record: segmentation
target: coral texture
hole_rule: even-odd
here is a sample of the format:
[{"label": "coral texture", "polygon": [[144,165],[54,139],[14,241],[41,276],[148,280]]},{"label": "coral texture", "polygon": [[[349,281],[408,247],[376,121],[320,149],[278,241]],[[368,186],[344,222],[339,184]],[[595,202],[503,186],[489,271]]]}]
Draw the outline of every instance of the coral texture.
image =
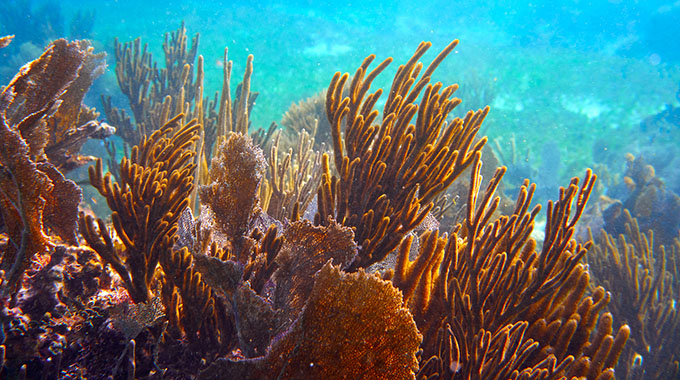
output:
[{"label": "coral texture", "polygon": [[[0,327],[0,377],[76,379],[484,379],[613,380],[616,363],[649,336],[649,327],[671,325],[677,320],[668,272],[678,276],[678,262],[669,255],[654,259],[638,233],[636,248],[643,256],[612,254],[618,269],[645,275],[625,277],[643,309],[661,324],[632,320],[619,305],[612,280],[592,282],[584,257],[593,243],[574,240],[576,227],[597,179],[588,169],[583,179],[575,178],[548,203],[544,239],[540,244],[531,237],[541,206],[531,206],[536,187],[525,179],[513,204],[497,196],[506,167],[489,171],[487,186],[482,187],[482,150],[487,138],[476,136],[490,108],[471,111],[461,118],[448,117],[461,100],[453,96],[458,86],[430,82],[434,71],[456,46],[454,40],[425,67],[421,62],[431,43],[421,43],[409,60],[398,68],[381,114],[376,108],[383,90],[369,91],[372,83],[391,61],[390,57],[371,70],[374,55],[365,59],[353,76],[337,73],[332,78],[323,104],[328,124],[332,157],[304,131],[291,150],[275,125],[249,137],[250,116],[257,93],[251,91],[252,55],[232,102],[231,65],[225,50],[222,95],[211,100],[203,97],[203,58],[198,55],[198,35],[190,43],[184,27],[165,36],[165,68],[157,68],[142,41],[116,45],[116,77],[130,104],[134,120],[105,99],[105,111],[123,139],[124,159],[97,160],[89,169],[90,183],[105,199],[112,216],[107,221],[80,204],[80,188],[62,175],[87,159],[76,154],[83,140],[112,130],[96,120],[96,112],[81,105],[84,92],[98,75],[103,61],[86,42],[55,41],[40,58],[24,67],[0,95]],[[470,174],[466,191],[450,230],[439,229],[442,210],[451,205],[442,195],[467,169]],[[310,119],[300,110],[288,114],[310,128]],[[115,142],[107,142],[108,154],[114,153]]]}]

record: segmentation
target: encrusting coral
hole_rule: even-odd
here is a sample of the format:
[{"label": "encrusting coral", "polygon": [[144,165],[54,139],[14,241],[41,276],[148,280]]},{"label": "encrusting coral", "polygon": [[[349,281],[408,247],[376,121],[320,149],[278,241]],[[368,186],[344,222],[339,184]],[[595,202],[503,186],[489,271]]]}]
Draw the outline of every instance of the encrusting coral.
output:
[{"label": "encrusting coral", "polygon": [[[27,70],[38,72],[46,85],[35,88],[18,78],[0,96],[0,132],[5,149],[0,151],[2,287],[0,323],[1,376],[34,378],[43,373],[56,378],[297,379],[315,378],[464,379],[609,379],[631,330],[603,311],[611,297],[602,286],[589,290],[590,276],[582,259],[591,243],[577,244],[572,235],[596,180],[590,172],[561,189],[557,201],[549,203],[545,239],[540,249],[530,236],[540,207],[530,208],[535,187],[525,180],[510,215],[502,215],[496,195],[505,168],[498,169],[481,192],[481,157],[486,138],[475,138],[488,108],[447,121],[448,115],[461,101],[453,96],[457,87],[430,82],[432,73],[458,42],[451,42],[426,69],[419,61],[431,45],[423,42],[408,62],[399,67],[381,116],[375,108],[382,91],[369,92],[372,81],[389,65],[391,58],[369,71],[374,55],[366,58],[351,80],[348,75],[335,74],[326,93],[325,109],[331,128],[334,172],[329,154],[315,151],[313,139],[302,133],[295,151],[279,152],[280,134],[273,139],[268,161],[257,143],[274,136],[274,126],[254,140],[247,135],[255,93],[251,93],[252,57],[248,59],[244,80],[233,103],[229,88],[231,65],[226,56],[222,97],[210,105],[203,98],[202,58],[193,66],[196,42],[189,51],[183,27],[166,40],[166,68],[157,72],[139,42],[118,48],[118,77],[129,96],[136,91],[135,126],[124,130],[130,153],[105,174],[101,158],[89,170],[91,184],[104,196],[112,212],[110,223],[81,210],[76,228],[77,203],[62,194],[79,188],[58,176],[70,166],[58,164],[60,155],[43,154],[56,99],[65,93],[72,103],[82,101],[67,90],[70,83],[89,85],[98,65],[88,45],[58,41]],[[438,198],[467,168],[471,174],[464,218],[447,234],[439,231],[431,213]],[[384,272],[371,272],[373,264],[380,263],[391,253],[398,255],[394,266]],[[108,106],[106,111],[122,123],[127,117]],[[217,132],[210,139],[202,127],[211,123]],[[24,94],[19,108],[12,93]],[[34,107],[21,117],[20,107]],[[76,80],[79,68],[86,77]],[[31,92],[20,91],[24,82]]]}]

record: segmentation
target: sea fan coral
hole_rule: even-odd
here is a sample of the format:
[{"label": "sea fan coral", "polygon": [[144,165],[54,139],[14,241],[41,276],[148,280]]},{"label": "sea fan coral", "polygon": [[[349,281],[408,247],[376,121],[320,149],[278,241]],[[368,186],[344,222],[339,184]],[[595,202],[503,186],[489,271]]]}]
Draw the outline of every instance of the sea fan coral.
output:
[{"label": "sea fan coral", "polygon": [[[229,90],[230,66],[225,53],[224,89],[219,112],[204,114],[202,56],[193,67],[196,43],[189,51],[183,27],[166,41],[167,68],[157,72],[139,42],[117,46],[120,84],[133,102],[137,128],[122,129],[131,152],[107,172],[101,158],[89,169],[90,183],[105,197],[112,214],[109,222],[82,208],[76,223],[79,188],[62,177],[73,157],[49,136],[73,136],[48,126],[75,125],[93,115],[76,104],[98,70],[98,60],[87,44],[58,41],[14,79],[0,97],[0,169],[0,245],[4,275],[0,279],[0,375],[12,377],[183,379],[363,379],[609,379],[631,330],[604,310],[612,296],[601,286],[589,291],[590,275],[582,259],[590,245],[573,240],[575,226],[593,189],[595,176],[588,170],[583,180],[574,178],[548,206],[545,236],[541,247],[530,237],[540,208],[530,206],[536,186],[525,181],[509,214],[503,216],[496,196],[505,168],[496,169],[485,191],[481,191],[481,157],[486,138],[475,137],[489,109],[468,112],[464,118],[446,119],[461,101],[453,96],[458,86],[430,82],[434,71],[458,43],[454,40],[426,68],[419,61],[431,45],[424,42],[397,72],[381,116],[375,108],[382,91],[369,92],[372,81],[391,62],[391,58],[369,71],[374,56],[367,57],[353,76],[335,74],[326,93],[325,110],[331,129],[333,157],[313,150],[313,142],[302,135],[296,156],[278,157],[279,137],[274,140],[268,178],[263,150],[247,134],[255,93],[249,92],[254,60],[249,57],[243,83],[233,104]],[[468,168],[470,184],[460,223],[445,234],[431,213],[436,199]],[[201,123],[215,127],[213,156],[208,169],[208,142]],[[157,87],[147,88],[152,75]],[[201,204],[195,207],[197,187]]]}]

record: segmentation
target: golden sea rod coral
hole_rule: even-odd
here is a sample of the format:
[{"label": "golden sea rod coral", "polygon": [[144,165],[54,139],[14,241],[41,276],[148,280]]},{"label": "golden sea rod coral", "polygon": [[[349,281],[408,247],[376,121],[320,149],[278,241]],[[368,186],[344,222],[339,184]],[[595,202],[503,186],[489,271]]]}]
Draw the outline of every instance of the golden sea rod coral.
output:
[{"label": "golden sea rod coral", "polygon": [[[81,209],[76,229],[76,206],[69,203],[70,220],[49,216],[64,186],[58,175],[69,165],[56,165],[59,155],[42,155],[41,135],[23,132],[45,130],[20,128],[37,122],[29,117],[8,117],[9,88],[0,100],[0,134],[16,145],[0,151],[2,290],[0,314],[0,375],[19,378],[256,379],[591,379],[613,379],[615,365],[630,333],[628,326],[613,323],[617,316],[603,311],[612,297],[602,286],[589,291],[590,275],[582,260],[591,243],[576,243],[573,232],[596,181],[591,172],[570,182],[547,207],[546,237],[540,249],[531,236],[540,207],[531,205],[535,186],[525,180],[510,214],[500,212],[497,190],[506,168],[497,169],[485,190],[481,189],[482,148],[487,140],[476,136],[489,108],[469,112],[462,118],[447,117],[461,101],[454,96],[458,86],[430,82],[433,72],[458,44],[454,40],[425,67],[420,61],[432,44],[421,42],[411,58],[398,68],[382,112],[375,109],[383,90],[369,91],[373,80],[392,62],[389,58],[370,71],[374,56],[367,57],[353,75],[335,73],[326,92],[325,108],[334,156],[314,150],[313,141],[302,135],[295,154],[265,158],[262,147],[248,136],[249,115],[255,94],[250,92],[251,57],[233,116],[227,65],[212,158],[208,168],[202,106],[202,57],[198,58],[196,82],[190,80],[195,48],[188,50],[184,27],[166,42],[167,54],[178,59],[169,63],[157,88],[144,88],[151,62],[138,43],[117,47],[121,85],[143,90],[136,109],[136,138],[126,129],[130,153],[107,173],[101,158],[89,170],[90,182],[104,197],[113,214],[108,222]],[[30,67],[55,81],[51,95],[35,89],[23,93],[25,106],[34,106],[41,121],[77,70],[58,54],[71,54],[82,61],[85,54],[63,40],[55,43],[49,59]],[[430,221],[434,201],[467,169],[471,176],[462,221],[448,231],[440,231]],[[102,290],[81,299],[73,289],[85,283]],[[31,306],[41,292],[47,292],[55,302]],[[267,151],[278,156],[280,136]],[[48,75],[63,68],[65,78]],[[42,186],[28,188],[22,183],[31,181]],[[384,260],[391,254],[397,258],[393,265]],[[377,263],[388,270],[371,272]],[[198,187],[200,205],[193,204]],[[169,97],[158,97],[167,88]]]},{"label": "golden sea rod coral", "polygon": [[368,56],[357,70],[349,85],[347,96],[343,96],[343,89],[349,78],[348,74],[336,73],[327,91],[326,111],[331,127],[336,175],[331,174],[328,155],[323,155],[322,166],[323,174],[318,201],[318,211],[314,222],[324,224],[330,216],[342,224],[354,228],[357,240],[361,247],[359,257],[352,265],[352,269],[368,266],[382,260],[397,247],[404,236],[422,222],[433,206],[431,202],[436,195],[444,191],[470,164],[486,142],[484,137],[473,145],[473,140],[488,110],[470,111],[463,119],[457,118],[447,123],[447,116],[462,101],[453,97],[458,85],[444,86],[440,83],[430,84],[430,77],[441,62],[459,43],[456,39],[444,49],[423,72],[423,63],[418,61],[430,47],[430,43],[421,43],[411,59],[398,69],[382,113],[382,123],[374,124],[380,113],[374,108],[382,93],[381,89],[368,93],[372,82],[391,62],[391,58],[386,59],[373,70],[367,71],[375,56]]},{"label": "golden sea rod coral", "polygon": [[114,229],[124,245],[125,251],[115,247],[105,224],[101,219],[96,220],[99,230],[95,229],[94,219],[90,216],[82,214],[80,220],[80,230],[90,246],[118,273],[135,303],[151,300],[151,286],[161,254],[166,256],[176,240],[177,222],[182,211],[189,206],[188,196],[193,190],[193,172],[196,166],[192,161],[195,154],[191,147],[197,140],[200,127],[195,120],[181,126],[182,115],[178,115],[148,137],[144,137],[138,146],[133,147],[130,158],[123,158],[120,165],[120,183],[114,182],[110,173],[103,174],[101,159],[97,160],[97,165],[89,170],[90,182],[106,199],[111,210]]},{"label": "golden sea rod coral", "polygon": [[618,323],[628,323],[631,327],[631,338],[625,349],[617,370],[619,379],[635,379],[639,378],[654,379],[676,378],[680,373],[680,348],[677,343],[680,338],[680,314],[677,309],[678,293],[680,286],[680,240],[676,238],[673,245],[659,245],[654,242],[654,229],[645,233],[641,231],[637,220],[633,218],[628,210],[624,208],[625,233],[614,236],[602,230],[597,239],[590,238],[596,242],[587,256],[594,278],[594,284],[616,289],[607,309],[619,318]]}]

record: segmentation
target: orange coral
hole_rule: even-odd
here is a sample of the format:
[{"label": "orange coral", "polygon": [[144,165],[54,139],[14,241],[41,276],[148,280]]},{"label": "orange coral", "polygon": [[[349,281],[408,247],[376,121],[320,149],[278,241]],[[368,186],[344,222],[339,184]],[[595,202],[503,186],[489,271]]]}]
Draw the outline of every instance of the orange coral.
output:
[{"label": "orange coral", "polygon": [[0,163],[2,170],[0,174],[0,198],[2,219],[6,227],[9,239],[9,243],[2,246],[1,266],[7,281],[7,287],[3,284],[3,290],[13,289],[18,283],[23,273],[27,269],[31,259],[36,254],[45,253],[51,244],[43,227],[43,214],[45,207],[45,199],[43,195],[52,191],[52,184],[46,174],[38,170],[36,163],[29,158],[29,146],[21,137],[19,131],[15,130],[8,125],[2,113],[0,113],[0,140],[7,145],[0,152]]},{"label": "orange coral", "polygon": [[493,196],[505,169],[499,169],[491,180],[485,192],[478,197],[478,190],[481,184],[481,158],[478,152],[473,168],[467,206],[467,217],[462,227],[453,231],[450,237],[439,237],[435,230],[422,234],[418,255],[414,261],[409,260],[412,237],[402,243],[393,276],[386,274],[404,293],[405,300],[424,338],[420,375],[446,379],[458,376],[489,379],[542,378],[558,379],[562,376],[583,376],[589,379],[610,377],[630,330],[624,326],[614,335],[607,316],[599,314],[610,298],[601,287],[592,297],[585,297],[589,275],[580,262],[590,243],[583,246],[572,239],[575,225],[594,186],[594,177],[588,171],[581,187],[577,178],[565,189],[561,189],[558,201],[549,203],[545,237],[541,252],[536,252],[536,243],[529,237],[539,208],[529,209],[535,187],[526,181],[522,187],[513,214],[492,220],[501,199]]},{"label": "orange coral", "polygon": [[[328,156],[324,155],[322,162],[323,175],[318,200],[318,213],[314,222],[324,224],[330,215],[342,224],[355,229],[356,239],[361,247],[358,259],[352,264],[352,269],[368,266],[385,258],[387,254],[397,247],[404,236],[422,222],[433,206],[432,201],[436,195],[443,191],[472,163],[475,153],[481,150],[486,141],[485,137],[473,145],[474,138],[489,108],[468,113],[464,119],[457,118],[447,123],[447,115],[460,103],[460,99],[452,97],[458,85],[444,86],[440,83],[429,84],[432,73],[457,44],[457,39],[447,46],[421,74],[423,65],[418,61],[430,47],[430,43],[421,43],[411,59],[399,68],[383,110],[382,123],[373,124],[380,112],[373,109],[383,90],[366,95],[374,78],[392,61],[388,58],[369,73],[368,68],[376,56],[368,56],[357,70],[344,97],[343,90],[349,78],[348,74],[335,73],[327,92],[326,112],[332,127],[335,168],[338,173],[337,177],[331,175]],[[420,104],[415,103],[420,96]],[[415,124],[410,123],[415,116]]]},{"label": "orange coral", "polygon": [[89,50],[83,48],[84,44],[78,42],[68,43],[64,40],[57,40],[51,44],[39,58],[24,66],[0,94],[0,139],[5,147],[0,153],[0,164],[2,168],[0,175],[0,197],[2,220],[6,227],[10,243],[2,247],[2,257],[0,267],[4,272],[10,289],[16,285],[34,255],[45,252],[53,241],[47,237],[52,234],[70,243],[75,243],[74,228],[81,191],[74,183],[64,178],[51,162],[45,160],[45,148],[52,146],[48,140],[52,134],[46,125],[52,116],[59,101],[78,77],[82,64]]},{"label": "orange coral", "polygon": [[248,253],[243,248],[243,237],[248,234],[254,217],[259,212],[258,203],[258,194],[259,186],[266,164],[261,149],[253,144],[249,136],[236,133],[232,133],[226,141],[221,144],[212,162],[210,172],[211,184],[200,187],[199,193],[202,203],[208,206],[214,215],[216,228],[223,232],[234,245],[234,251],[240,262],[245,262]]},{"label": "orange coral", "polygon": [[90,246],[119,273],[134,302],[142,302],[151,298],[150,287],[160,255],[166,254],[176,239],[177,224],[181,214],[189,205],[189,195],[193,188],[193,173],[196,165],[192,162],[195,154],[192,147],[198,138],[200,127],[195,120],[181,126],[180,121],[184,115],[179,114],[148,137],[144,137],[138,146],[133,147],[130,159],[124,157],[121,163],[121,174],[120,183],[113,182],[110,173],[104,175],[101,160],[97,160],[97,167],[89,167],[90,181],[106,199],[111,210],[114,229],[126,248],[126,252],[119,252],[113,245],[103,221],[98,220],[99,231],[95,230],[93,217],[81,217],[80,230]]},{"label": "orange coral", "polygon": [[291,332],[271,347],[268,358],[276,363],[270,369],[286,378],[316,378],[337,379],[368,378],[413,379],[417,365],[416,354],[421,338],[407,309],[403,308],[400,294],[391,284],[361,271],[355,274],[344,274],[336,267],[327,264],[317,273],[315,283],[306,305],[299,319],[294,325]]},{"label": "orange coral", "polygon": [[357,379],[361,378],[378,379],[415,379],[414,373],[418,368],[416,354],[421,338],[407,309],[403,308],[401,295],[391,284],[361,270],[357,273],[347,274],[327,263],[315,276],[315,284],[300,316],[286,335],[272,344],[265,357],[253,360],[233,362],[220,360],[201,374],[200,379],[214,379],[232,376],[244,379]]},{"label": "orange coral", "polygon": [[[94,120],[99,114],[81,104],[85,94],[95,78],[102,74],[104,66],[104,53],[93,54],[93,49],[87,41],[77,41],[69,43],[62,39],[53,42],[38,59],[24,66],[3,91],[0,102],[5,116],[10,124],[15,124],[30,147],[32,156],[39,159],[47,158],[54,166],[63,171],[72,169],[94,158],[81,156],[77,154],[84,142],[90,137],[104,138],[112,134],[115,129]],[[53,71],[61,74],[50,75]]]},{"label": "orange coral", "polygon": [[[218,350],[229,337],[231,326],[226,320],[224,305],[214,297],[212,288],[203,281],[201,274],[194,268],[192,256],[185,247],[180,250],[175,250],[161,256],[160,261],[164,274],[163,280],[162,299],[168,315],[171,331],[181,331],[183,337],[196,346],[208,352],[209,346]],[[206,345],[207,340],[211,343]]]}]

